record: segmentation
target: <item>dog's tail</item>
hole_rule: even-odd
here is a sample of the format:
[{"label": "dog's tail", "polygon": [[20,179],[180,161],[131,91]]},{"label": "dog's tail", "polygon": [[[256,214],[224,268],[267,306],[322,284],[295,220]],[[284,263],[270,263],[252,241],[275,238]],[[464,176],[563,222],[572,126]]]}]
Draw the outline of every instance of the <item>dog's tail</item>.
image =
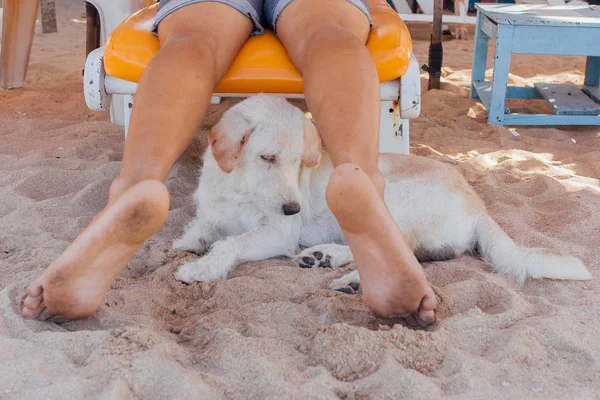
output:
[{"label": "dog's tail", "polygon": [[542,278],[561,279],[584,280],[591,279],[592,275],[578,258],[560,255],[556,252],[548,249],[534,248],[524,248],[517,246],[514,242],[490,216],[484,214],[479,218],[475,230],[476,238],[481,256],[492,268],[496,272],[510,275],[516,277],[521,283],[528,278]]}]

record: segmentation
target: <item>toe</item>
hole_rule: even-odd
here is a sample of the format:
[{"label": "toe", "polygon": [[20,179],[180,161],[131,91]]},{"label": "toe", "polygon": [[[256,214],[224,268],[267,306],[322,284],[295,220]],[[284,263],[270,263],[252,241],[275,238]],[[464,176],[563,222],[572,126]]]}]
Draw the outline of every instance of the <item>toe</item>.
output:
[{"label": "toe", "polygon": [[42,295],[42,291],[43,291],[41,284],[36,281],[33,282],[27,286],[26,290],[26,294],[31,297],[37,297]]},{"label": "toe", "polygon": [[354,294],[354,292],[352,288],[348,286],[345,287],[334,289],[336,291],[348,294]]},{"label": "toe", "polygon": [[308,265],[313,266],[315,264],[315,260],[311,257],[305,256],[306,257],[302,257],[302,262],[306,265]]},{"label": "toe", "polygon": [[31,296],[26,296],[26,297],[23,302],[23,307],[28,309],[30,310],[34,310],[40,308],[41,305],[43,300],[43,297],[44,296],[40,295],[35,297]]},{"label": "toe", "polygon": [[185,284],[190,284],[194,282],[195,281],[191,275],[186,271],[182,268],[181,268],[174,274],[175,279]]},{"label": "toe", "polygon": [[21,315],[25,318],[37,318],[41,312],[44,308],[43,299],[43,290],[41,285],[37,282],[33,282],[25,289],[26,293],[22,301],[22,306]]},{"label": "toe", "polygon": [[426,294],[422,299],[418,313],[419,318],[425,323],[432,324],[436,322],[436,317],[435,310],[437,306],[437,301],[433,291],[430,287]]},{"label": "toe", "polygon": [[35,309],[31,309],[24,307],[23,306],[21,313],[21,315],[25,318],[32,319],[37,318],[44,309],[45,308],[41,307]]},{"label": "toe", "polygon": [[329,255],[328,254],[325,258],[325,260],[320,261],[318,267],[321,268],[331,268],[331,256]]},{"label": "toe", "polygon": [[178,268],[175,274],[175,278],[180,281],[186,284],[190,284],[201,280],[198,273],[200,269],[197,266],[197,262],[187,262]]}]

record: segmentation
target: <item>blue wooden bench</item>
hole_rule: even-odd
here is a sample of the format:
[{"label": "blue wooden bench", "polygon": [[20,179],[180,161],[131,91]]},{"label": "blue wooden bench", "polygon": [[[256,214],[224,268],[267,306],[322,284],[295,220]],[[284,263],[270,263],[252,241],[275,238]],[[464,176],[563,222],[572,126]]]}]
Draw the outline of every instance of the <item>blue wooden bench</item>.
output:
[{"label": "blue wooden bench", "polygon": [[[600,8],[593,6],[559,6],[476,4],[478,10],[474,56],[472,74],[471,98],[482,102],[488,112],[488,123],[498,125],[600,125],[600,88]],[[508,86],[508,78],[511,53],[520,54],[541,54],[554,55],[587,56],[584,88],[578,88],[573,85],[537,84],[533,87]],[[512,113],[505,103],[507,99],[546,99],[553,110],[553,114],[534,114]],[[485,81],[485,73],[489,38],[496,41],[492,81]]]}]

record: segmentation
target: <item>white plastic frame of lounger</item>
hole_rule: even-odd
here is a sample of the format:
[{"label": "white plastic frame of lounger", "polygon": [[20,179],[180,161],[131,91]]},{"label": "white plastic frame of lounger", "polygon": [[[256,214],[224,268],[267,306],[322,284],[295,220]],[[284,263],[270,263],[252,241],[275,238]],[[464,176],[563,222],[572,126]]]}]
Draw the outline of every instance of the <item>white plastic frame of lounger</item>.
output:
[{"label": "white plastic frame of lounger", "polygon": [[[380,129],[379,148],[381,153],[409,153],[409,119],[417,118],[420,114],[421,94],[420,73],[419,64],[413,55],[406,73],[402,78],[380,84],[381,97],[380,108]],[[100,47],[90,53],[87,59],[84,74],[84,93],[87,106],[94,111],[114,110],[114,104],[111,109],[111,102],[113,94],[123,101],[123,123],[112,118],[113,122],[125,126],[125,135],[127,135],[134,98],[137,88],[137,83],[124,80],[106,75],[103,63],[103,57],[104,47]],[[218,104],[223,97],[248,97],[253,94],[229,93],[215,93],[211,99],[211,103]],[[304,98],[303,94],[275,94],[289,98]]]}]

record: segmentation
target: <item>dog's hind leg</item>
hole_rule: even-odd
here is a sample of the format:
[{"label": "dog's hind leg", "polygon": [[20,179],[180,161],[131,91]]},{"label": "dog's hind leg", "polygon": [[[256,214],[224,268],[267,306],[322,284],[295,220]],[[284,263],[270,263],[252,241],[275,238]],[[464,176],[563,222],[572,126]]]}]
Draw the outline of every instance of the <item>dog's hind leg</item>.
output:
[{"label": "dog's hind leg", "polygon": [[414,253],[415,256],[419,262],[447,261],[456,258],[457,252],[454,248],[449,245],[446,245],[436,249],[428,249],[423,247],[419,247],[415,248]]},{"label": "dog's hind leg", "polygon": [[321,244],[305,249],[296,257],[298,264],[301,268],[336,268],[348,264],[354,260],[351,250],[348,245],[330,244]]}]

